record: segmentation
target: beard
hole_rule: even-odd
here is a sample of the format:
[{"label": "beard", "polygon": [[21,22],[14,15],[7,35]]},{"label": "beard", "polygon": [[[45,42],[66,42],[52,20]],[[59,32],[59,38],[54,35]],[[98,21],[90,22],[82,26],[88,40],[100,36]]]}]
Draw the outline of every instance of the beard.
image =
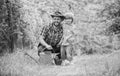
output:
[{"label": "beard", "polygon": [[54,22],[55,25],[59,25],[60,23],[61,22],[56,22],[58,21]]}]

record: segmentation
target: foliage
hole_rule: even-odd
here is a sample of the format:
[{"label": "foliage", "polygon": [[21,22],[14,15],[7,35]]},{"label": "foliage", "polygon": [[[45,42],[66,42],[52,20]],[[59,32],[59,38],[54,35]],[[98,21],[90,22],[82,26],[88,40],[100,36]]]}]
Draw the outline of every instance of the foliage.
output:
[{"label": "foliage", "polygon": [[20,8],[18,4],[15,4],[15,2],[11,2],[8,0],[2,0],[4,1],[1,8],[1,15],[0,13],[1,17],[0,20],[1,18],[0,27],[0,48],[1,46],[0,51],[2,52],[7,49],[9,49],[10,52],[13,52],[15,43],[17,39],[17,34],[19,33],[16,32],[18,27],[18,24],[17,24],[19,20],[20,16],[19,9],[17,8]]},{"label": "foliage", "polygon": [[105,5],[103,10],[101,10],[100,15],[101,17],[105,17],[107,21],[109,21],[107,25],[107,27],[105,33],[105,34],[111,36],[109,35],[119,34],[120,33],[119,28],[120,30],[120,20],[119,22],[120,18],[120,0],[114,0],[114,2],[112,3],[107,3],[103,4]]},{"label": "foliage", "polygon": [[[99,40],[101,37],[101,41],[95,40],[94,40],[96,36],[100,32],[104,30],[105,36],[110,36],[114,34],[118,34],[119,32],[117,31],[119,26],[117,25],[116,21],[117,19],[119,23],[118,17],[119,19],[119,4],[120,4],[119,0],[111,0],[115,2],[110,3],[109,1],[90,0],[86,0],[80,1],[76,0],[66,1],[67,0],[61,1],[62,0],[55,1],[57,0],[49,1],[50,0],[45,1],[37,0],[39,1],[33,0],[10,0],[11,3],[7,3],[7,5],[8,6],[4,5],[6,7],[6,13],[6,17],[2,17],[7,19],[4,20],[9,29],[6,34],[8,39],[7,42],[9,45],[7,46],[11,47],[10,44],[12,41],[14,45],[19,44],[16,42],[20,42],[22,46],[27,47],[32,47],[37,46],[37,45],[39,42],[40,33],[43,26],[48,25],[51,21],[52,20],[50,16],[50,15],[54,13],[55,10],[58,10],[64,14],[67,12],[72,12],[74,15],[74,22],[73,22],[76,27],[75,29],[76,39],[73,46],[74,50],[82,50],[82,52],[89,53],[97,52],[101,50],[106,50],[104,46],[106,43],[109,47],[109,43],[108,45],[106,40],[105,43],[100,35]],[[100,19],[104,18],[105,16],[106,20],[102,22],[101,23],[99,19]],[[85,40],[83,36],[88,35],[88,40]],[[105,21],[106,23],[108,21],[112,23],[110,24],[105,25]],[[97,14],[95,14],[99,12],[99,16],[97,18]],[[11,41],[13,36],[14,37],[13,39],[15,40]],[[101,6],[104,6],[104,8],[99,7]],[[11,10],[9,11],[7,11],[7,10]],[[93,39],[93,40],[91,39],[92,37]],[[7,8],[8,7],[9,5],[9,8]],[[91,51],[93,52],[88,52]],[[61,4],[61,8],[60,6]],[[95,9],[94,7],[95,5]]]}]

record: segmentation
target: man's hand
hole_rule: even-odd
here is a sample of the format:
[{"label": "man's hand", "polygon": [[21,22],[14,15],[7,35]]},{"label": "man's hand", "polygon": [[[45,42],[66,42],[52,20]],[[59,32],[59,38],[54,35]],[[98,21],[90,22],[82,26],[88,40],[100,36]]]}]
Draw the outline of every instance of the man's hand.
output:
[{"label": "man's hand", "polygon": [[52,46],[48,45],[45,47],[49,50],[52,50],[53,49]]},{"label": "man's hand", "polygon": [[64,38],[62,38],[60,42],[59,42],[57,46],[59,47],[63,42]]}]

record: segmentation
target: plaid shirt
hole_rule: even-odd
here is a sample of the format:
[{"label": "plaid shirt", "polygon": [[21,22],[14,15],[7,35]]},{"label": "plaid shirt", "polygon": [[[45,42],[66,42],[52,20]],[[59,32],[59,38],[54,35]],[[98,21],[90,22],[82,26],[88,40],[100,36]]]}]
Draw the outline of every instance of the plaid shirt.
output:
[{"label": "plaid shirt", "polygon": [[55,25],[54,21],[53,23],[48,26],[44,26],[42,30],[41,34],[43,37],[46,43],[52,46],[57,46],[61,40],[63,36],[63,29],[62,24]]}]

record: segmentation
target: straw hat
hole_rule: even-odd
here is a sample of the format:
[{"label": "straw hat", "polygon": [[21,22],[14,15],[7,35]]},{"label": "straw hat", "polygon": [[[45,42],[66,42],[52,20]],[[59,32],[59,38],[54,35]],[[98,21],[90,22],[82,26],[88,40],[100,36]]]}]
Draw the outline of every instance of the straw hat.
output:
[{"label": "straw hat", "polygon": [[65,15],[64,17],[61,12],[57,11],[56,12],[55,11],[53,15],[50,16],[53,17],[60,17],[61,19],[65,19]]}]

